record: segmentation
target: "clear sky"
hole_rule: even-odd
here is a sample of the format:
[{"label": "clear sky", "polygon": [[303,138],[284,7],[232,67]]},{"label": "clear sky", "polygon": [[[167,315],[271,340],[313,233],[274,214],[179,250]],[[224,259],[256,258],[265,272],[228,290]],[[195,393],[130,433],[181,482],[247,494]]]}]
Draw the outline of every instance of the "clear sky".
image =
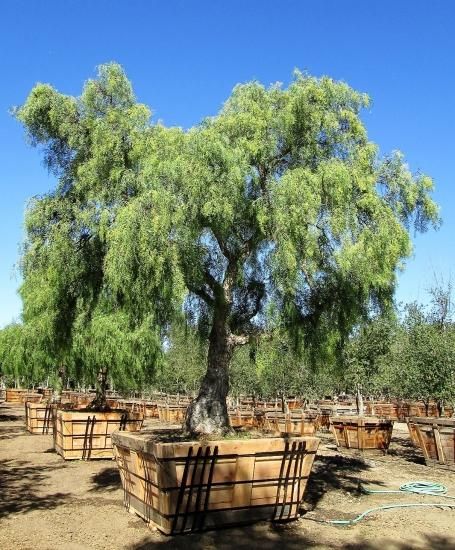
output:
[{"label": "clear sky", "polygon": [[451,0],[312,0],[72,0],[3,0],[0,4],[0,326],[20,316],[21,305],[16,290],[20,281],[14,267],[18,259],[24,209],[27,199],[48,190],[54,183],[43,167],[38,152],[27,146],[21,126],[7,113],[11,107],[22,103],[35,82],[49,82],[61,92],[78,95],[85,79],[94,76],[96,65],[109,61],[120,61],[132,81],[139,100],[149,105],[165,124],[189,127],[205,116],[215,114],[236,83],[256,79],[268,84],[277,81],[287,83],[296,67],[318,76],[327,74],[369,94],[373,100],[372,108],[363,115],[371,139],[378,143],[383,154],[397,148],[404,152],[412,169],[430,174],[436,182],[435,198],[440,203],[444,222],[441,230],[416,237],[414,254],[399,282],[397,300],[427,300],[426,290],[433,282],[435,273],[447,279],[455,273],[454,245],[455,237],[455,193],[454,189],[455,129],[454,87],[455,81],[455,3]]}]

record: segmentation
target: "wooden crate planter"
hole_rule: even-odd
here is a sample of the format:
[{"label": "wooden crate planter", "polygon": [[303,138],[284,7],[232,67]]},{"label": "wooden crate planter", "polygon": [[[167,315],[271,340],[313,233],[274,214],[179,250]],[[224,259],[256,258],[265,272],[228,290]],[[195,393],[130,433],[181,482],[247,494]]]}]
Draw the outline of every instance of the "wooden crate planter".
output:
[{"label": "wooden crate planter", "polygon": [[408,428],[412,444],[416,447],[420,447],[420,440],[418,434],[418,430],[415,423],[410,421],[409,417],[408,419],[407,417],[406,421]]},{"label": "wooden crate planter", "polygon": [[[133,412],[141,412],[144,416],[144,418],[159,418],[158,413],[158,407],[156,402],[137,399],[125,400],[127,399],[121,399],[109,400],[108,398],[108,403],[111,408],[119,408]],[[184,408],[183,406],[180,408]]]},{"label": "wooden crate planter", "polygon": [[260,415],[255,415],[254,410],[250,408],[246,407],[239,407],[228,411],[231,427],[257,427],[260,420]]},{"label": "wooden crate planter", "polygon": [[292,410],[287,413],[273,412],[269,412],[264,415],[263,429],[278,433],[289,433],[303,435],[314,435],[316,429],[317,415],[302,411]]},{"label": "wooden crate planter", "polygon": [[48,400],[49,402],[52,398],[54,391],[52,388],[38,388],[37,392],[43,396],[43,400]]},{"label": "wooden crate planter", "polygon": [[57,408],[58,405],[46,403],[35,403],[28,401],[25,404],[25,415],[26,429],[32,434],[53,434],[53,408]]},{"label": "wooden crate planter", "polygon": [[389,419],[384,419],[372,417],[348,416],[337,416],[330,419],[332,433],[334,434],[336,441],[337,447],[364,450],[378,450],[387,451],[390,444],[393,428],[393,421]]},{"label": "wooden crate planter", "polygon": [[187,405],[178,405],[160,404],[157,406],[158,416],[160,421],[173,424],[182,424],[185,418],[187,409]]},{"label": "wooden crate planter", "polygon": [[393,403],[371,402],[365,402],[365,409],[367,414],[372,416],[376,416],[382,418],[389,418],[394,420],[398,420],[398,409],[397,405]]},{"label": "wooden crate planter", "polygon": [[95,398],[97,394],[91,393],[87,393],[68,390],[64,390],[61,394],[62,401],[69,401],[77,407],[89,407],[92,402]]},{"label": "wooden crate planter", "polygon": [[319,424],[322,429],[329,430],[331,425],[331,418],[337,416],[353,416],[357,415],[358,411],[356,406],[352,405],[322,405],[319,407],[320,413],[320,419]]},{"label": "wooden crate planter", "polygon": [[10,403],[23,404],[27,401],[38,403],[42,400],[43,396],[41,394],[33,392],[32,390],[26,389],[12,388],[10,389],[6,389],[6,402]]},{"label": "wooden crate planter", "polygon": [[117,431],[112,435],[114,450],[124,489],[124,502],[127,509],[153,524],[166,534],[174,534],[265,520],[285,520],[298,518],[300,505],[320,439],[312,437],[302,437],[226,440],[199,442],[194,441],[170,443],[157,441],[153,432],[136,434]]},{"label": "wooden crate planter", "polygon": [[420,417],[412,417],[408,419],[408,426],[412,440],[421,448],[427,465],[444,468],[455,471],[455,419]]},{"label": "wooden crate planter", "polygon": [[85,410],[67,410],[55,409],[53,420],[54,449],[66,460],[81,459],[113,458],[113,453],[111,435],[114,430],[133,431],[140,431],[143,421],[143,415],[139,413],[133,413],[119,410],[106,412],[93,412]]}]

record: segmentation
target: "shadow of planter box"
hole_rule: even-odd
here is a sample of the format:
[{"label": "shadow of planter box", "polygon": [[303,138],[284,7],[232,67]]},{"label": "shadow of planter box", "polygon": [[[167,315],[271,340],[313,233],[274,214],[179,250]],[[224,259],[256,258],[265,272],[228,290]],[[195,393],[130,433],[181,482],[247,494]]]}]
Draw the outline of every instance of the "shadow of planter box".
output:
[{"label": "shadow of planter box", "polygon": [[425,461],[428,466],[434,466],[455,471],[455,419],[451,419],[431,417],[412,417],[408,419],[408,428],[410,433],[411,439],[415,445],[420,447],[424,455]]},{"label": "shadow of planter box", "polygon": [[242,440],[224,440],[204,442],[160,442],[155,439],[158,431],[136,434],[117,431],[112,436],[115,454],[124,490],[124,502],[127,509],[153,524],[166,534],[173,534],[198,531],[213,528],[251,523],[263,520],[283,521],[297,518],[307,482],[320,440],[314,437],[283,437]]},{"label": "shadow of planter box", "polygon": [[336,441],[337,447],[364,450],[378,450],[387,451],[390,444],[393,428],[393,420],[371,417],[349,416],[340,416],[330,418],[331,429]]},{"label": "shadow of planter box", "polygon": [[53,434],[53,408],[57,408],[55,404],[41,403],[35,403],[28,401],[25,404],[25,413],[26,429],[32,434]]},{"label": "shadow of planter box", "polygon": [[143,415],[139,413],[133,413],[119,410],[106,412],[77,411],[54,409],[53,427],[54,445],[55,450],[66,460],[77,459],[84,459],[113,458],[113,452],[111,435],[115,430],[130,431],[140,431],[143,421]]}]

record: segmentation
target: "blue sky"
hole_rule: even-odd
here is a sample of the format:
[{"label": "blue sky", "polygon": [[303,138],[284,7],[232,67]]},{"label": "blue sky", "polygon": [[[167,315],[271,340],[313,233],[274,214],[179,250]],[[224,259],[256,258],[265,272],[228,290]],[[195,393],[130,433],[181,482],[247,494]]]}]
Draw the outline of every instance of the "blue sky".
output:
[{"label": "blue sky", "polygon": [[43,167],[39,153],[26,145],[22,128],[7,112],[12,106],[22,103],[35,82],[48,82],[64,93],[79,95],[84,80],[94,75],[97,64],[114,60],[122,64],[133,83],[137,97],[153,109],[155,118],[167,124],[189,127],[207,115],[215,114],[236,83],[256,79],[266,84],[277,81],[288,82],[295,66],[318,76],[325,74],[344,80],[356,89],[369,93],[373,100],[372,108],[363,115],[371,139],[378,143],[383,154],[397,148],[404,152],[412,169],[430,174],[436,182],[435,198],[439,202],[444,223],[440,230],[416,237],[414,255],[409,261],[406,272],[400,276],[397,299],[427,301],[426,291],[437,275],[446,279],[455,274],[455,261],[452,247],[455,236],[454,146],[455,112],[453,97],[455,85],[455,3],[451,1],[395,0],[368,1],[352,0],[213,0],[209,1],[147,0],[44,0],[38,1],[4,0],[0,5],[0,233],[2,240],[0,251],[0,327],[20,315],[20,302],[16,292],[19,280],[14,267],[18,259],[24,209],[28,197],[47,191],[54,183]]}]

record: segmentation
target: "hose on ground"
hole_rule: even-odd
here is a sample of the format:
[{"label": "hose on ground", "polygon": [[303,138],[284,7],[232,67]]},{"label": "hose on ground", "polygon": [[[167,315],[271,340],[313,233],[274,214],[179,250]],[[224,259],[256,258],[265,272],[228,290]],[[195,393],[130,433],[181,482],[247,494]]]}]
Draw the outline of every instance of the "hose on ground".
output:
[{"label": "hose on ground", "polygon": [[[399,490],[373,490],[362,487],[361,491],[367,494],[380,494],[392,493],[396,494],[409,493],[427,496],[433,496],[442,497],[455,500],[455,496],[447,495],[447,487],[441,484],[425,481],[415,481],[400,485]],[[328,520],[315,520],[319,522],[338,525],[353,525],[364,519],[368,515],[378,511],[401,508],[434,507],[445,509],[455,508],[455,503],[452,504],[447,502],[427,503],[412,503],[388,504],[373,508],[368,509],[352,519]]]}]

